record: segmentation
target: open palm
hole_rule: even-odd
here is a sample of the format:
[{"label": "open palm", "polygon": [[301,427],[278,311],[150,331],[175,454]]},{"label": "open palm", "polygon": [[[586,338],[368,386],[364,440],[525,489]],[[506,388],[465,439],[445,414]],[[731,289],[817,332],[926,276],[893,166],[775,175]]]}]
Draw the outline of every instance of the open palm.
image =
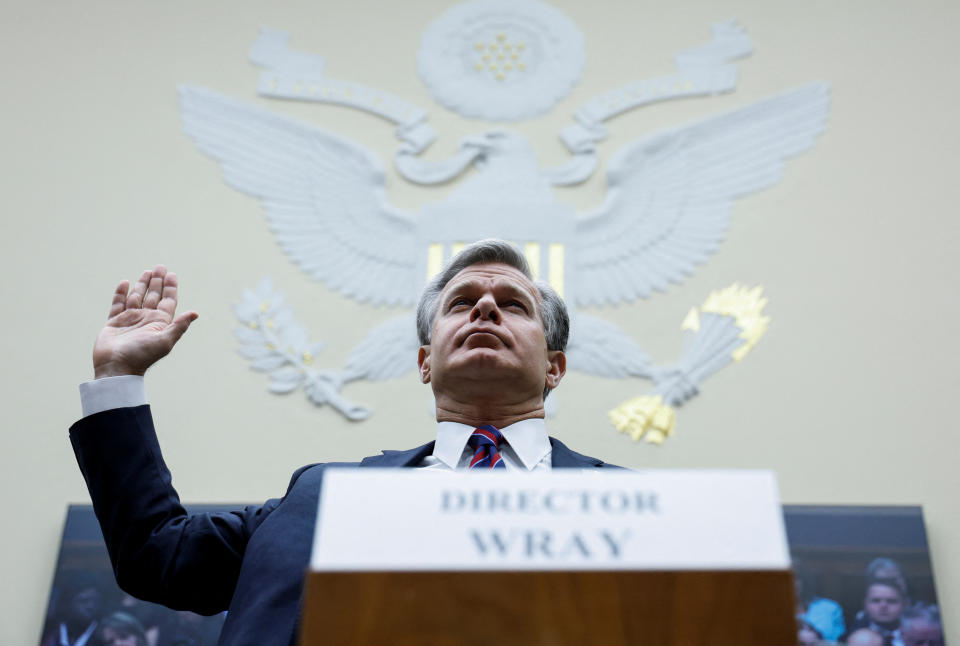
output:
[{"label": "open palm", "polygon": [[190,311],[176,316],[178,280],[175,274],[159,264],[154,270],[145,270],[131,290],[127,280],[121,282],[115,290],[107,322],[98,335],[93,350],[94,373],[96,378],[124,375],[143,375],[150,366],[169,352],[197,316],[196,312]]}]

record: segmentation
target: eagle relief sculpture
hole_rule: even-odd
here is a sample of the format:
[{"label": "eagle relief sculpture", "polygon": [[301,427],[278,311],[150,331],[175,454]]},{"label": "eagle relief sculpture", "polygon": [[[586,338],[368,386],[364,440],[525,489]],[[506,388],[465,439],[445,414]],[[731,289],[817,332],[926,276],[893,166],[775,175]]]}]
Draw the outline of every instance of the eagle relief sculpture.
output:
[{"label": "eagle relief sculpture", "polygon": [[[260,200],[276,239],[290,259],[311,277],[357,301],[401,307],[405,312],[373,328],[338,371],[314,366],[320,344],[312,343],[268,278],[236,305],[240,351],[255,369],[268,373],[270,390],[280,394],[300,388],[318,405],[328,404],[353,421],[366,418],[370,411],[345,399],[340,390],[349,381],[390,379],[411,370],[418,345],[412,309],[423,286],[465,244],[488,236],[510,240],[524,250],[536,277],[550,282],[566,301],[572,318],[567,367],[601,377],[653,379],[654,390],[611,411],[613,425],[635,438],[659,444],[674,431],[674,408],[696,394],[698,383],[752,348],[768,323],[760,290],[735,285],[714,293],[684,320],[685,345],[678,363],[656,368],[634,339],[614,325],[582,311],[647,297],[683,280],[722,243],[736,199],[777,183],[788,158],[809,149],[826,125],[830,92],[824,83],[809,84],[737,110],[653,134],[624,145],[607,163],[607,196],[597,209],[581,213],[555,199],[552,186],[583,183],[597,169],[597,143],[607,135],[604,122],[629,110],[658,101],[733,91],[737,76],[735,60],[751,53],[750,39],[734,21],[715,24],[710,42],[676,55],[673,74],[629,82],[585,103],[559,136],[572,154],[569,162],[557,168],[540,168],[530,142],[519,133],[497,128],[465,138],[452,157],[439,163],[418,157],[436,139],[425,111],[385,91],[326,76],[322,57],[289,49],[287,33],[263,29],[249,56],[262,69],[258,90],[264,96],[339,104],[373,113],[394,123],[400,143],[393,162],[402,177],[423,186],[453,181],[469,168],[475,169],[444,201],[426,203],[414,214],[387,202],[383,161],[364,147],[322,129],[198,87],[180,87],[183,127],[201,151],[219,161],[228,184]],[[569,18],[539,0],[473,0],[449,9],[426,29],[417,58],[419,74],[437,101],[465,117],[506,122],[532,118],[552,108],[578,81],[584,65],[583,37]]]}]

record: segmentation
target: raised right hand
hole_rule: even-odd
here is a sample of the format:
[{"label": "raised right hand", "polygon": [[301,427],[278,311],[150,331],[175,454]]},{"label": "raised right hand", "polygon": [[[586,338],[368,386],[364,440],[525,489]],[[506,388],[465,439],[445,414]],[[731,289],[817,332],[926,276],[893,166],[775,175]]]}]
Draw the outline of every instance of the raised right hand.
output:
[{"label": "raised right hand", "polygon": [[175,273],[168,273],[164,265],[158,265],[153,271],[145,270],[131,291],[127,280],[122,281],[115,291],[107,322],[98,335],[93,350],[94,375],[96,379],[113,376],[128,375],[143,375],[150,366],[169,352],[199,314],[189,311],[175,317],[178,281]]}]

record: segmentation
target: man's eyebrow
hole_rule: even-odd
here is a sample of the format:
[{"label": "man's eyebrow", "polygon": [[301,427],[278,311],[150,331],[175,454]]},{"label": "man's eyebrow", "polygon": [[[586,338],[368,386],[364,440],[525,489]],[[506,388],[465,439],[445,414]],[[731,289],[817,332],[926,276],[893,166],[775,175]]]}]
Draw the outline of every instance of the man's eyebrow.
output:
[{"label": "man's eyebrow", "polygon": [[441,302],[444,303],[448,302],[450,298],[463,292],[478,287],[478,281],[474,280],[463,280],[465,281],[454,282],[452,281],[446,285],[441,294]]},{"label": "man's eyebrow", "polygon": [[480,286],[480,281],[474,277],[469,279],[453,280],[448,283],[444,290],[446,292],[451,292],[466,288],[475,288]]},{"label": "man's eyebrow", "polygon": [[512,295],[519,296],[528,301],[532,304],[536,304],[538,302],[536,297],[528,290],[513,283],[508,283],[503,287]]}]

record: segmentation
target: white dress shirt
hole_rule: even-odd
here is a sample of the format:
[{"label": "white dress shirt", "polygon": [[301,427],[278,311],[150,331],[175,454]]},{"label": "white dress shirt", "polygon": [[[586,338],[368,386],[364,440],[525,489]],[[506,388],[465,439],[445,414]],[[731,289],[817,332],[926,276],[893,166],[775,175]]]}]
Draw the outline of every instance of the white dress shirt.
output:
[{"label": "white dress shirt", "polygon": [[[550,470],[552,450],[543,418],[531,418],[515,423],[500,430],[506,442],[498,448],[507,470],[532,471]],[[474,450],[466,444],[474,429],[473,426],[446,421],[437,423],[437,435],[433,454],[425,457],[419,466],[428,469],[459,470],[466,469],[474,455]]]},{"label": "white dress shirt", "polygon": [[131,375],[102,378],[82,383],[79,387],[82,407],[82,416],[86,417],[107,410],[118,408],[139,406],[147,404],[144,380],[142,376]]},{"label": "white dress shirt", "polygon": [[[506,442],[498,448],[507,470],[524,471],[539,471],[550,470],[552,450],[547,433],[545,422],[542,418],[530,418],[500,429]],[[132,375],[103,378],[79,384],[83,418],[106,410],[148,404],[143,376]],[[475,452],[466,444],[475,427],[453,422],[438,422],[437,426],[436,441],[432,455],[426,456],[419,466],[426,469],[451,470],[466,469]]]}]

